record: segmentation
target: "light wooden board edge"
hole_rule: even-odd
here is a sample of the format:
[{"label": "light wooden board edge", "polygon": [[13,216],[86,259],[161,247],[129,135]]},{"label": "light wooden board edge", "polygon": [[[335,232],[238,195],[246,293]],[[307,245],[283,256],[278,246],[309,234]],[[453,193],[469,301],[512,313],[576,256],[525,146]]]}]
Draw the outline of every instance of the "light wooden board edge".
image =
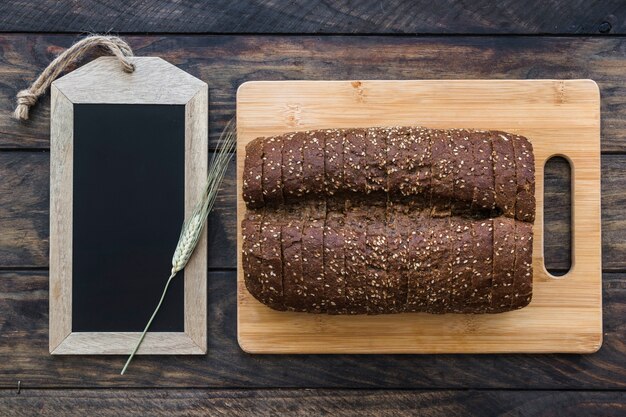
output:
[{"label": "light wooden board edge", "polygon": [[[73,151],[73,105],[77,103],[108,104],[185,104],[185,216],[189,215],[202,195],[208,172],[208,85],[159,58],[133,58],[137,69],[133,75],[122,72],[115,57],[102,57],[55,81],[51,88],[51,108],[50,247],[49,353],[66,355],[83,354],[129,354],[141,333],[134,332],[72,332],[72,273]],[[207,235],[206,228],[185,270],[184,301],[184,332],[148,332],[137,354],[207,354]],[[76,98],[75,103],[68,96]]]},{"label": "light wooden board edge", "polygon": [[[591,80],[484,80],[360,81],[266,81],[246,83],[239,87],[237,99],[238,135],[237,163],[238,243],[238,339],[241,348],[248,353],[276,354],[313,353],[590,353],[597,351],[602,344],[601,224],[600,219],[600,99],[598,86]],[[397,347],[355,339],[347,335],[339,344],[314,330],[335,327],[350,330],[363,317],[372,325],[388,316],[343,317],[316,315],[305,320],[290,320],[288,316],[299,313],[275,312],[255,300],[245,289],[241,264],[241,236],[240,221],[245,212],[245,204],[241,197],[241,174],[246,143],[255,137],[283,133],[287,131],[340,127],[362,127],[380,125],[362,117],[357,124],[345,122],[350,116],[333,113],[334,123],[316,126],[321,110],[308,120],[298,103],[302,96],[301,87],[308,87],[307,93],[313,95],[324,89],[326,93],[335,89],[354,90],[354,107],[358,108],[362,97],[386,83],[392,85],[393,93],[402,94],[405,86],[418,84],[426,89],[450,88],[453,92],[469,84],[474,91],[489,87],[500,92],[527,88],[528,100],[538,99],[533,94],[545,88],[564,111],[569,111],[577,104],[569,95],[576,89],[584,91],[591,114],[586,115],[592,126],[584,128],[585,149],[581,151],[578,134],[568,142],[541,144],[533,142],[535,149],[537,183],[536,196],[538,201],[533,260],[535,287],[535,297],[528,308],[499,315],[507,324],[527,320],[529,312],[544,317],[545,324],[552,321],[550,314],[567,312],[590,331],[572,332],[572,327],[561,331],[553,324],[551,334],[541,334],[541,340],[519,343],[514,331],[500,335],[494,334],[489,322],[497,322],[493,315],[462,316],[454,319],[457,324],[490,332],[485,338],[475,334],[470,336],[448,335],[434,345],[429,338],[413,335]],[[553,156],[564,156],[570,161],[572,173],[572,267],[564,277],[553,277],[546,271],[543,258],[543,171],[545,163]],[[580,309],[559,306],[558,298],[564,286],[560,284],[573,281],[584,288],[588,305]],[[428,127],[440,128],[465,127],[506,130],[525,135],[523,123],[518,122],[519,128],[505,128],[502,121],[493,116],[478,124],[461,122],[441,124],[421,123]],[[246,131],[249,114],[242,111],[243,102],[254,105],[263,122],[262,133]],[[242,309],[249,308],[267,309],[273,323],[268,323],[260,319],[254,322],[242,322]],[[276,105],[269,112],[258,105],[274,99],[280,106],[280,114],[275,113]],[[263,325],[295,329],[293,336],[288,331],[269,333],[264,331]],[[537,301],[537,282],[550,285],[549,291]],[[460,315],[433,316],[417,313],[428,316],[427,320],[444,325],[445,317]],[[572,118],[570,127],[575,133],[579,120]],[[549,119],[552,115],[545,115],[535,112],[533,116]],[[316,103],[316,110],[324,109],[324,103]],[[312,328],[312,333],[300,328],[306,325]],[[406,124],[394,120],[386,125]],[[421,101],[430,104],[431,95]],[[284,103],[285,97],[297,104]],[[551,295],[553,304],[544,302]],[[272,99],[265,97],[273,90]],[[314,339],[316,344],[306,344]],[[246,325],[246,333],[241,332]]]}]

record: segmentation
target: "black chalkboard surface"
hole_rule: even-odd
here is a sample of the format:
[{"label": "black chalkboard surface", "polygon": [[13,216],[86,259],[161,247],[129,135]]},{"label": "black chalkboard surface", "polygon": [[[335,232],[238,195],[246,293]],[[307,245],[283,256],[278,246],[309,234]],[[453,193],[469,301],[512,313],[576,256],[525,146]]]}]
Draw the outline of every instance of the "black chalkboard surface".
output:
[{"label": "black chalkboard surface", "polygon": [[[73,228],[72,332],[112,332],[141,331],[156,305],[171,268],[171,261],[184,217],[185,105],[107,104],[74,104]],[[150,331],[184,332],[184,274],[182,270],[172,283],[162,307],[151,327]]]}]

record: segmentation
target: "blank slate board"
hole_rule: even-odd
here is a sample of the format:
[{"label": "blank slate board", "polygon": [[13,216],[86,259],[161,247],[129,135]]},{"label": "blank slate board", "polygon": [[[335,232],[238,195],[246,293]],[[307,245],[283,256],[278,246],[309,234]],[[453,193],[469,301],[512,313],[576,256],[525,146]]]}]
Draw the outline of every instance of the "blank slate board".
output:
[{"label": "blank slate board", "polygon": [[[248,82],[239,87],[237,98],[238,147],[237,151],[238,191],[238,341],[243,350],[252,353],[474,353],[551,352],[590,353],[598,350],[602,342],[601,231],[600,214],[600,100],[598,86],[592,80],[461,80],[381,81],[312,81]],[[245,286],[241,264],[241,225],[246,209],[242,196],[242,175],[246,144],[255,138],[299,130],[395,125],[418,125],[433,128],[459,128],[496,129],[524,135],[533,143],[535,154],[537,204],[533,251],[534,285],[532,302],[525,309],[494,315],[476,315],[411,313],[373,316],[334,316],[274,311],[254,299]],[[562,155],[570,161],[572,172],[572,229],[573,241],[572,268],[564,277],[553,277],[545,270],[543,258],[543,210],[544,164],[553,155]]]},{"label": "blank slate board", "polygon": [[[158,302],[171,268],[171,261],[183,222],[201,196],[207,173],[207,116],[208,97],[206,84],[158,58],[134,58],[136,71],[131,74],[124,73],[115,58],[100,58],[56,81],[52,89],[51,144],[50,345],[52,354],[129,354]],[[200,354],[206,352],[206,231],[187,267],[174,279],[162,306],[138,353],[147,354]]]}]

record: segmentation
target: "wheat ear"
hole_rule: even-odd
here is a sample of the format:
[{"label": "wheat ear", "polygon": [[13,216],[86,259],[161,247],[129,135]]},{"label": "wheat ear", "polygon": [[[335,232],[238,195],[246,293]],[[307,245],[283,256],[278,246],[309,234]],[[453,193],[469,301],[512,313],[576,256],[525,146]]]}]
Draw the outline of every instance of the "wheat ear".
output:
[{"label": "wheat ear", "polygon": [[233,154],[236,142],[235,122],[231,119],[220,136],[220,144],[212,156],[210,163],[207,183],[201,199],[196,205],[191,215],[183,224],[177,245],[172,260],[172,269],[159,301],[155,309],[132,352],[128,358],[121,372],[123,375],[143,341],[147,332],[159,310],[172,280],[186,265],[191,257],[201,236],[208,215],[213,208],[220,185]]}]

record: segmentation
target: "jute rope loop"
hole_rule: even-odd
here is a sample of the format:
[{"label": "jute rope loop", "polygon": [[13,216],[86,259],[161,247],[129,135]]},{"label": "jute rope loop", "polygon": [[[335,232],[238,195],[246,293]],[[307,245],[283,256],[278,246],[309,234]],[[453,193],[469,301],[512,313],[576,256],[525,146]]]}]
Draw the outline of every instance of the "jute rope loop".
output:
[{"label": "jute rope loop", "polygon": [[79,41],[63,52],[50,63],[28,89],[22,90],[17,93],[17,106],[14,112],[14,117],[19,120],[27,120],[29,117],[29,110],[37,101],[39,97],[45,93],[55,79],[66,69],[68,65],[77,60],[90,50],[96,47],[101,47],[105,49],[113,55],[118,58],[124,71],[130,73],[134,72],[135,66],[128,58],[133,56],[133,52],[129,45],[119,37],[98,35],[91,35]]}]

